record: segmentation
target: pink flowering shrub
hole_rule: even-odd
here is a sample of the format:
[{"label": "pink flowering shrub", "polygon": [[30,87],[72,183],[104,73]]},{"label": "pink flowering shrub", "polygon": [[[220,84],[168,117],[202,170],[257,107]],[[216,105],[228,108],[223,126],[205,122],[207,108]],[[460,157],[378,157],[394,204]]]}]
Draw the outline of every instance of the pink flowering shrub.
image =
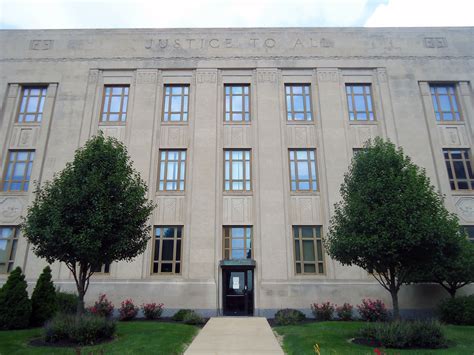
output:
[{"label": "pink flowering shrub", "polygon": [[363,299],[361,305],[357,305],[358,311],[362,320],[372,322],[382,322],[387,321],[389,317],[389,313],[384,303],[380,300]]},{"label": "pink flowering shrub", "polygon": [[336,312],[338,316],[339,319],[344,321],[348,321],[352,320],[353,307],[352,305],[348,303],[345,303],[341,306],[337,306],[336,308]]},{"label": "pink flowering shrub", "polygon": [[119,309],[120,319],[120,320],[125,321],[131,320],[135,318],[138,313],[139,308],[135,306],[132,300],[130,299],[126,299],[126,300],[121,302],[121,305]]},{"label": "pink flowering shrub", "polygon": [[163,311],[164,305],[163,303],[158,304],[154,303],[150,303],[146,304],[142,304],[141,308],[146,318],[151,320],[160,318],[161,315]]},{"label": "pink flowering shrub", "polygon": [[322,304],[315,303],[311,305],[311,309],[314,316],[317,320],[326,321],[330,320],[333,318],[333,314],[335,309],[335,306],[329,302],[324,302],[326,303],[320,303]]},{"label": "pink flowering shrub", "polygon": [[98,301],[95,302],[94,306],[87,308],[87,311],[92,314],[108,318],[112,316],[114,310],[114,306],[107,298],[105,294],[100,294]]}]

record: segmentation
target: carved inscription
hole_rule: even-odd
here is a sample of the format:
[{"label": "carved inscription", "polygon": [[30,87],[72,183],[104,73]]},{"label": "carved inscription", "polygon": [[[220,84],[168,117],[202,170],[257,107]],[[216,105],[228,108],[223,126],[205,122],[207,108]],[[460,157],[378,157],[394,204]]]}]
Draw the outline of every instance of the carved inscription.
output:
[{"label": "carved inscription", "polygon": [[427,48],[443,48],[448,47],[447,41],[445,37],[425,37],[424,40],[424,46]]},{"label": "carved inscription", "polygon": [[53,48],[54,41],[52,40],[31,40],[30,43],[30,50],[49,50]]}]

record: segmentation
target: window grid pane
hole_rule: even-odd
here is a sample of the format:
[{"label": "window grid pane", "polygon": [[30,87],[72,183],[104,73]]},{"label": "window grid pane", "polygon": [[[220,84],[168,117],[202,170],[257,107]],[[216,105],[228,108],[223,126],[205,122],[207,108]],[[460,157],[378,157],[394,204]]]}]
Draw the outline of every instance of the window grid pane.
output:
[{"label": "window grid pane", "polygon": [[19,112],[18,113],[17,122],[22,123],[41,122],[43,113],[44,103],[46,97],[47,87],[33,87],[27,86],[22,88],[22,92],[21,96]]},{"label": "window grid pane", "polygon": [[152,273],[161,274],[180,274],[181,272],[182,239],[183,235],[182,232],[182,226],[157,226],[155,229],[153,258]]},{"label": "window grid pane", "polygon": [[15,261],[16,248],[18,240],[18,227],[10,227],[2,226],[0,229],[0,273],[8,273],[13,269],[14,259]]},{"label": "window grid pane", "polygon": [[164,107],[163,116],[163,121],[168,122],[168,121],[177,122],[186,122],[188,118],[189,90],[189,85],[165,85]]},{"label": "window grid pane", "polygon": [[5,171],[3,182],[3,191],[27,191],[28,189],[34,157],[34,151],[30,151],[10,150],[9,153],[9,158],[6,166]]},{"label": "window grid pane", "polygon": [[183,191],[185,187],[185,176],[186,150],[162,150],[160,153],[161,160],[159,166],[160,166],[158,191]]},{"label": "window grid pane", "polygon": [[251,191],[251,171],[250,150],[224,150],[224,191]]},{"label": "window grid pane", "polygon": [[248,226],[225,226],[223,233],[223,257],[225,260],[248,259],[252,259],[252,227]]},{"label": "window grid pane", "polygon": [[348,105],[349,113],[349,117],[351,121],[371,121],[375,120],[375,115],[373,109],[371,89],[371,84],[346,84],[346,93]]},{"label": "window grid pane", "polygon": [[246,122],[250,121],[249,96],[249,85],[225,85],[225,114],[224,119],[228,122],[240,122],[244,121]]},{"label": "window grid pane", "polygon": [[293,226],[294,249],[295,265],[295,270],[297,274],[324,274],[324,256],[321,233],[321,226]]},{"label": "window grid pane", "polygon": [[101,116],[100,118],[101,122],[125,122],[126,120],[128,101],[129,90],[129,86],[105,86],[104,91]]},{"label": "window grid pane", "polygon": [[430,88],[436,119],[438,121],[460,121],[461,117],[458,109],[459,105],[458,106],[457,98],[454,85],[431,85]]},{"label": "window grid pane", "polygon": [[292,191],[318,191],[316,164],[315,157],[315,149],[309,149],[305,150],[297,149],[289,149],[290,163],[290,187]]},{"label": "window grid pane", "polygon": [[286,98],[287,108],[287,121],[311,121],[312,119],[311,97],[309,84],[286,84],[285,87]]},{"label": "window grid pane", "polygon": [[474,190],[474,176],[471,158],[469,149],[443,149],[443,152],[446,164],[448,175],[450,181],[450,185],[452,190]]}]

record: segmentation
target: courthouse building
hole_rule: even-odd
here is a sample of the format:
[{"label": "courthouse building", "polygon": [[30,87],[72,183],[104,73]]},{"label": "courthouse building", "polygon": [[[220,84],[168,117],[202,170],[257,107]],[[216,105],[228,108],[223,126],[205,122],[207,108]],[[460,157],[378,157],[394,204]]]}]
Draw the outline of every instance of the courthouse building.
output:
[{"label": "courthouse building", "polygon": [[[271,315],[279,308],[296,308],[308,311],[312,302],[359,303],[364,297],[381,298],[391,304],[388,293],[363,269],[342,266],[325,253],[322,240],[327,232],[334,204],[340,200],[339,188],[353,155],[370,137],[381,136],[403,147],[416,163],[425,168],[434,186],[446,195],[446,205],[474,237],[474,177],[473,173],[474,93],[474,28],[315,28],[255,29],[225,29],[9,30],[0,31],[0,284],[14,266],[22,266],[31,288],[46,262],[35,256],[17,228],[33,196],[33,181],[46,182],[72,160],[76,149],[99,131],[124,141],[136,168],[149,186],[149,197],[157,206],[150,221],[152,230],[146,251],[132,261],[98,266],[86,296],[88,304],[104,292],[116,304],[128,297],[137,302],[163,302],[169,313],[180,308],[195,308],[206,315],[221,314]],[[405,312],[433,308],[447,293],[436,285],[405,286],[400,292],[400,307]],[[63,290],[76,289],[70,270],[58,263],[52,265],[54,283]]]}]

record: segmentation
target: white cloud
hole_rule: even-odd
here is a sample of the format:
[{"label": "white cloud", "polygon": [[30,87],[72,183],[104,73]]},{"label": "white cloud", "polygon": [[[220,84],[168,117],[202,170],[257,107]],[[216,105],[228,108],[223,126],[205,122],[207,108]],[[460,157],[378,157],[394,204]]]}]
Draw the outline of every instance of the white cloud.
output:
[{"label": "white cloud", "polygon": [[422,26],[474,26],[474,0],[390,0],[389,4],[383,4],[379,6],[365,24],[365,26],[372,27],[400,27],[411,26],[415,27]]}]

